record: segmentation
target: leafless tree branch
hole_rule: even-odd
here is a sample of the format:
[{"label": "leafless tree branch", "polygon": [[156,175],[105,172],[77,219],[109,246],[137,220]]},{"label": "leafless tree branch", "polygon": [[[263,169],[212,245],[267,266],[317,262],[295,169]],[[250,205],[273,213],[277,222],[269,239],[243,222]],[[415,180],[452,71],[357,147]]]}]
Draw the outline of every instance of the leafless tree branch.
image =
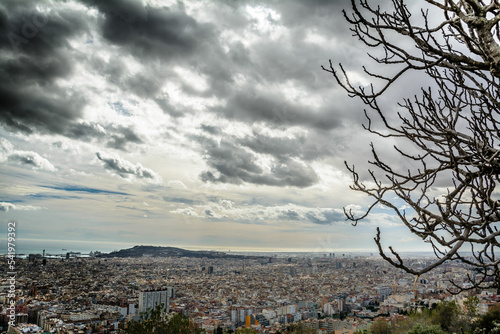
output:
[{"label": "leafless tree branch", "polygon": [[[351,83],[343,66],[339,64],[337,69],[330,60],[329,67],[323,67],[351,97],[360,98],[370,109],[364,112],[368,123],[363,125],[366,130],[381,137],[402,139],[404,144],[393,147],[402,157],[412,162],[412,170],[403,171],[383,160],[372,145],[373,160],[369,162],[375,169],[368,171],[371,179],[363,181],[353,166],[345,165],[353,177],[352,189],[366,194],[375,200],[359,217],[351,211],[343,210],[354,225],[367,217],[378,204],[390,208],[410,231],[432,246],[437,259],[426,267],[418,270],[410,267],[391,246],[389,255],[383,250],[379,228],[375,239],[380,255],[392,265],[418,276],[430,271],[448,260],[459,260],[475,268],[474,278],[470,277],[473,288],[492,287],[500,288],[500,258],[498,254],[500,238],[500,194],[497,188],[500,178],[500,2],[496,0],[485,1],[473,0],[426,0],[430,8],[419,13],[424,23],[422,27],[413,23],[412,14],[402,0],[392,0],[392,12],[383,11],[378,7],[372,7],[367,0],[352,0],[352,14],[343,13],[354,35],[367,46],[384,51],[381,57],[370,54],[370,58],[378,64],[397,67],[396,74],[390,76],[374,73],[363,67],[365,74],[374,80],[370,87],[356,87]],[[377,99],[407,71],[421,71],[433,81],[434,88],[422,87],[419,95],[404,99],[399,105],[398,122],[394,122],[379,105]],[[436,10],[443,14],[443,21],[431,27],[429,10]],[[395,194],[411,208],[407,212],[399,208],[389,200]],[[409,51],[400,46],[403,39],[411,41],[415,48]],[[381,130],[373,125],[376,117],[386,129]],[[395,34],[401,37],[394,42],[388,37]],[[406,149],[408,143],[418,151]],[[381,179],[375,171],[382,172],[385,177]],[[375,84],[381,84],[381,89],[375,89]],[[469,288],[455,285],[460,290]]]}]

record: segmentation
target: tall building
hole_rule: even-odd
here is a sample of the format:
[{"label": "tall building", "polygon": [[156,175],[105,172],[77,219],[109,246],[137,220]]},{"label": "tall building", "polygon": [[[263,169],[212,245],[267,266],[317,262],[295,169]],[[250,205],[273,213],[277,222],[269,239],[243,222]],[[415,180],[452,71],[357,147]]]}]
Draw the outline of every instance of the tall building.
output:
[{"label": "tall building", "polygon": [[393,288],[388,286],[380,286],[375,289],[377,289],[380,296],[381,301],[384,301],[388,296],[393,294]]},{"label": "tall building", "polygon": [[171,299],[175,298],[175,287],[167,287],[166,290],[167,288],[168,297]]},{"label": "tall building", "polygon": [[170,295],[168,290],[154,290],[150,291],[139,291],[139,314],[147,311],[157,306],[158,305],[163,304],[167,313],[169,312]]},{"label": "tall building", "polygon": [[337,303],[337,307],[339,311],[339,312],[343,312],[344,310],[344,301],[343,299],[339,299]]}]

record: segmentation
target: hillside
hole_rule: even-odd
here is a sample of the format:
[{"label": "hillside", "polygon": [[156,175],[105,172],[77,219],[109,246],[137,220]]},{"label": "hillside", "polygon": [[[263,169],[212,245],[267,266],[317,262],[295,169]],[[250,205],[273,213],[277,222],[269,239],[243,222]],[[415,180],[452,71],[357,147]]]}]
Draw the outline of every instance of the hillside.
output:
[{"label": "hillside", "polygon": [[123,258],[130,257],[141,257],[145,256],[152,257],[177,257],[206,258],[227,258],[238,259],[249,258],[248,256],[238,255],[233,255],[222,252],[210,251],[194,251],[173,247],[151,246],[146,246],[143,245],[130,248],[99,255],[99,257],[103,257],[107,258],[112,257],[119,257]]}]

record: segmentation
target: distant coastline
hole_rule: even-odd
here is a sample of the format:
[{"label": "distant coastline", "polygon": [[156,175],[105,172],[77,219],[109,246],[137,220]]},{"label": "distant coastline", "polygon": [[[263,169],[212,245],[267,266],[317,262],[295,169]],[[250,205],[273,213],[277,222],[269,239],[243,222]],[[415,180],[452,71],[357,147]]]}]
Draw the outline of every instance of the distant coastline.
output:
[{"label": "distant coastline", "polygon": [[[45,249],[45,255],[55,255],[60,256],[70,252],[81,253],[83,257],[91,252],[97,251],[107,254],[131,248],[138,245],[122,244],[112,243],[114,244],[80,241],[62,242],[46,241],[42,240],[33,242],[20,240],[15,253],[19,255],[38,254],[42,254]],[[246,251],[230,250],[214,250],[209,247],[205,248],[199,247],[178,247],[188,251],[206,251],[223,252],[227,254],[236,255],[268,257],[300,257],[305,258],[309,257],[318,258],[332,258],[341,259],[359,257],[379,257],[378,252],[362,251],[348,251],[336,250],[335,252],[319,251],[261,251],[257,250],[253,251],[245,250]],[[435,257],[434,252],[424,251],[415,251],[413,252],[400,252],[403,257]],[[7,246],[0,242],[0,255],[7,255]],[[151,246],[158,247],[158,245],[149,245]]]}]

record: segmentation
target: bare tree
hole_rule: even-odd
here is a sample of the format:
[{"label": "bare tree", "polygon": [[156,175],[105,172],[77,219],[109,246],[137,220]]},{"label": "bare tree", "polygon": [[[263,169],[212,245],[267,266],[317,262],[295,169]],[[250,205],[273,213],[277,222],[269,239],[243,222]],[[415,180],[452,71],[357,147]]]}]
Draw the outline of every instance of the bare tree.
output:
[{"label": "bare tree", "polygon": [[[366,130],[382,137],[395,137],[410,143],[416,150],[403,149],[401,145],[394,147],[402,158],[412,162],[414,167],[404,171],[381,158],[372,144],[373,161],[368,162],[376,168],[369,171],[370,179],[363,181],[354,166],[346,165],[353,176],[352,189],[363,192],[375,200],[361,216],[345,209],[346,215],[354,224],[367,217],[375,206],[382,205],[393,210],[410,231],[432,245],[437,260],[424,268],[412,268],[391,246],[389,255],[383,250],[379,227],[375,239],[381,256],[392,265],[418,277],[449,260],[459,260],[472,266],[477,274],[470,278],[473,287],[495,287],[500,290],[500,262],[499,249],[500,195],[496,186],[500,179],[500,2],[496,0],[426,0],[426,8],[416,15],[421,25],[417,24],[408,7],[402,0],[393,0],[390,12],[371,5],[365,0],[352,1],[352,13],[344,13],[354,35],[367,46],[382,51],[382,56],[368,54],[376,63],[396,67],[396,75],[386,76],[363,69],[375,82],[381,83],[381,88],[353,86],[341,64],[325,68],[348,93],[352,97],[358,97],[368,106]],[[396,120],[380,107],[379,97],[407,71],[419,71],[430,78],[433,87],[422,87],[419,95],[403,99],[398,105],[399,111]],[[406,211],[397,207],[393,200],[394,194],[411,208]],[[382,130],[374,126],[375,117],[383,124]],[[443,15],[440,21],[434,24],[436,12]],[[465,288],[456,284],[459,292]]]}]

